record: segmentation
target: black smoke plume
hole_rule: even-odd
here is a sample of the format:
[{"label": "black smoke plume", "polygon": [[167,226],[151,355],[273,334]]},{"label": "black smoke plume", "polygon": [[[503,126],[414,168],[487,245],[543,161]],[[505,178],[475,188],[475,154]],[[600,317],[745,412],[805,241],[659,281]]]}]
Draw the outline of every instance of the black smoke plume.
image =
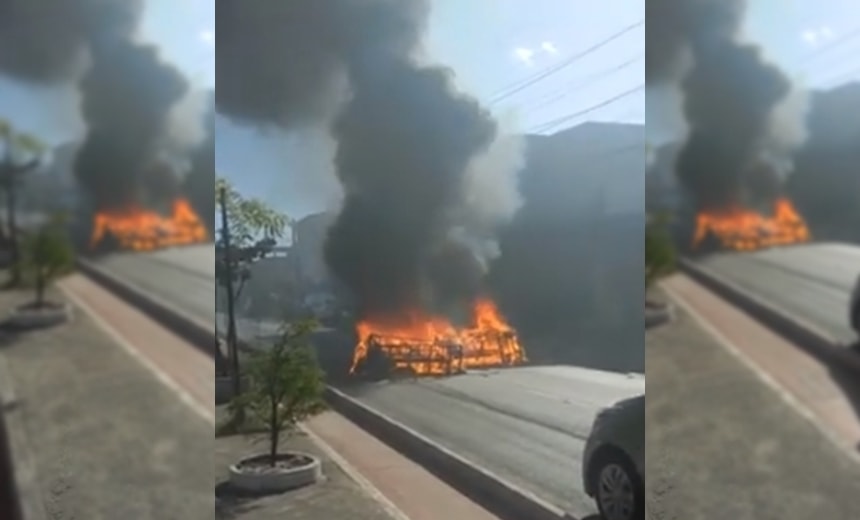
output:
[{"label": "black smoke plume", "polygon": [[211,236],[215,236],[215,222],[216,206],[213,194],[213,181],[216,172],[215,159],[215,117],[214,94],[210,94],[207,99],[207,112],[204,121],[206,137],[194,150],[191,156],[191,168],[184,181],[183,190],[195,209],[210,229]]},{"label": "black smoke plume", "polygon": [[734,39],[743,19],[746,4],[746,0],[646,0],[646,81],[651,84],[667,81],[676,81],[684,68],[682,63],[685,51],[693,51],[691,47],[696,40],[719,38]]},{"label": "black smoke plume", "polygon": [[75,163],[75,174],[96,209],[115,209],[134,204],[159,207],[177,195],[178,182],[165,178],[172,175],[160,158],[165,122],[171,107],[185,95],[189,87],[182,75],[173,67],[159,60],[156,47],[136,42],[135,35],[144,6],[144,0],[70,0],[64,1],[0,0],[0,72],[27,82],[50,83],[78,81],[82,100],[82,113],[88,132]]},{"label": "black smoke plume", "polygon": [[175,69],[159,60],[156,48],[137,44],[126,40],[117,40],[106,47],[94,49],[94,64],[81,83],[82,100],[82,112],[88,128],[88,135],[77,158],[75,169],[78,179],[93,199],[94,205],[100,209],[119,209],[137,204],[157,208],[177,196],[178,186],[149,175],[163,170],[156,166],[166,117],[171,107],[186,93],[188,86],[185,80]]},{"label": "black smoke plume", "polygon": [[699,209],[720,209],[734,206],[769,207],[780,180],[761,162],[769,129],[769,118],[778,104],[790,93],[791,84],[781,71],[764,60],[759,46],[738,42],[739,27],[744,15],[745,2],[737,0],[647,0],[646,11],[648,30],[647,80],[652,83],[672,81],[687,51],[692,60],[692,68],[680,76],[684,102],[684,113],[689,129],[686,143],[678,158],[675,172]]},{"label": "black smoke plume", "polygon": [[828,90],[814,92],[811,97],[809,114],[807,118],[809,137],[804,146],[797,151],[794,160],[795,169],[787,183],[787,192],[807,221],[813,236],[823,239],[860,243],[860,167],[860,83],[854,82]]},{"label": "black smoke plume", "polygon": [[[447,221],[447,209],[456,207],[466,167],[474,154],[490,143],[494,135],[494,126],[475,102],[452,96],[447,75],[440,69],[415,67],[412,63],[397,60],[386,64],[374,62],[374,72],[354,84],[353,98],[338,121],[335,133],[340,144],[337,158],[338,174],[347,192],[341,215],[331,230],[326,252],[328,262],[334,273],[354,289],[369,309],[388,312],[447,303],[449,294],[438,294],[443,288],[453,286],[443,280],[428,287],[431,277],[433,259],[449,259],[454,245],[448,241],[452,222]],[[448,263],[445,270],[451,278],[470,272],[474,264],[464,265],[462,261]]]},{"label": "black smoke plume", "polygon": [[769,116],[779,101],[787,95],[790,89],[789,83],[779,70],[763,61],[758,48],[752,45],[740,45],[731,40],[717,39],[703,42],[695,52],[696,63],[684,83],[684,110],[690,129],[686,144],[679,156],[676,170],[680,180],[691,193],[698,208],[717,209],[739,205],[754,206],[768,202],[755,196],[767,192],[758,188],[762,166],[758,164],[769,125]]},{"label": "black smoke plume", "polygon": [[324,253],[331,272],[351,289],[363,315],[377,316],[417,309],[449,310],[475,296],[483,272],[466,242],[453,239],[457,209],[463,202],[463,185],[470,160],[488,147],[496,135],[496,124],[477,102],[456,92],[447,69],[422,65],[415,57],[429,10],[426,2],[415,0],[312,0],[284,2],[218,0],[217,80],[216,101],[220,112],[241,120],[295,127],[333,115],[332,107],[340,107],[331,130],[337,141],[336,167],[345,195],[341,213],[330,231]]}]

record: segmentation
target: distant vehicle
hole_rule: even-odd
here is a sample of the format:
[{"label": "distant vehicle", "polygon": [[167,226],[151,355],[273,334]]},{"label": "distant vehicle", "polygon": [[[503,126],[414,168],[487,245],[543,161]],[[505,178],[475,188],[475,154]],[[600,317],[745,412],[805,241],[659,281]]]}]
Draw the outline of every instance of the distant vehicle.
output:
[{"label": "distant vehicle", "polygon": [[860,276],[858,276],[857,282],[856,282],[852,296],[850,308],[850,318],[851,326],[860,337]]},{"label": "distant vehicle", "polygon": [[645,437],[645,395],[621,401],[601,411],[595,419],[583,453],[582,474],[585,492],[593,498],[604,520],[643,520],[645,516],[644,467]]}]

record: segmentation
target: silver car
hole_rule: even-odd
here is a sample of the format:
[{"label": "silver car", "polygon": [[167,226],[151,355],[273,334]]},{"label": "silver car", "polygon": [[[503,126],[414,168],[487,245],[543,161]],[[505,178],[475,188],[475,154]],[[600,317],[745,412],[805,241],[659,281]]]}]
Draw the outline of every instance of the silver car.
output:
[{"label": "silver car", "polygon": [[586,493],[594,499],[601,514],[605,520],[643,520],[645,515],[644,469],[645,435],[645,395],[621,401],[599,413],[594,422],[583,453],[582,477]]}]

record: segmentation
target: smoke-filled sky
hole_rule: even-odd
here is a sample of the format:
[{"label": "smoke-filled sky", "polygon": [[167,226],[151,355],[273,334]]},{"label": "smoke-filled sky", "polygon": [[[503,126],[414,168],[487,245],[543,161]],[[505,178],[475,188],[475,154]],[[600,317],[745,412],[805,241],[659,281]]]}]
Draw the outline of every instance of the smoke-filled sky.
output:
[{"label": "smoke-filled sky", "polygon": [[[767,57],[781,67],[788,76],[801,79],[802,83],[811,88],[828,88],[854,80],[860,79],[860,34],[853,34],[857,29],[857,21],[860,17],[860,3],[849,0],[755,0],[748,3],[747,13],[744,21],[745,33],[749,39],[761,45]],[[649,104],[647,108],[647,131],[650,145],[656,145],[678,138],[680,112],[667,110],[668,103],[652,103],[661,93],[653,95],[649,91]]]},{"label": "smoke-filled sky", "polygon": [[[192,84],[209,89],[214,85],[214,0],[147,0],[140,30],[141,39],[158,45],[165,60],[177,66]],[[61,143],[78,136],[84,130],[75,106],[75,88],[62,88],[36,87],[11,81],[0,75],[0,118],[11,120],[16,127],[33,134],[45,142],[51,144]]]},{"label": "smoke-filled sky", "polygon": [[[644,18],[643,7],[627,0],[613,0],[599,3],[540,0],[526,4],[520,0],[503,0],[493,3],[456,0],[434,0],[427,40],[427,49],[433,60],[451,67],[457,75],[457,84],[486,104],[502,89],[582,51]],[[243,129],[222,119],[218,124],[217,164],[219,171],[232,178],[239,188],[267,200],[293,215],[300,216],[322,209],[332,184],[319,176],[291,174],[287,169],[294,171],[325,168],[327,161],[312,136],[307,134],[260,136],[256,131]],[[561,116],[589,108],[611,96],[634,88],[642,83],[644,30],[639,27],[577,62],[577,66],[566,69],[492,107],[498,113],[517,112],[512,119],[515,129],[528,130]],[[644,99],[641,92],[566,123],[569,127],[588,120],[621,121],[643,121]],[[255,175],[243,175],[254,170]]]}]

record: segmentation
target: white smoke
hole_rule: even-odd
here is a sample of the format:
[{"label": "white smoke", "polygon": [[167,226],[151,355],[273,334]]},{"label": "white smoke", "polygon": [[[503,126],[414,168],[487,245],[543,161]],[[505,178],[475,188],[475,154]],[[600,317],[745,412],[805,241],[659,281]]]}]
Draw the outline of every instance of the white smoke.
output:
[{"label": "white smoke", "polygon": [[807,141],[809,132],[807,126],[807,118],[810,108],[809,92],[793,82],[791,91],[773,110],[769,116],[768,127],[768,133],[766,137],[765,147],[777,155],[789,156]]},{"label": "white smoke", "polygon": [[497,236],[498,229],[509,222],[523,205],[523,199],[519,191],[520,173],[525,166],[526,158],[526,145],[525,136],[512,131],[514,127],[513,117],[507,117],[499,122],[499,131],[495,139],[485,151],[471,160],[467,168],[463,181],[463,204],[460,224],[449,230],[449,238],[468,247],[485,271],[489,268],[489,263],[501,254]]},{"label": "white smoke", "polygon": [[522,206],[523,200],[519,190],[519,175],[525,164],[525,136],[511,132],[512,124],[502,122],[496,138],[485,152],[472,159],[465,172],[463,189],[465,210],[478,225],[495,227],[508,222]]},{"label": "white smoke", "polygon": [[163,139],[167,147],[177,151],[186,151],[196,148],[207,138],[206,115],[209,109],[209,93],[204,90],[189,89],[187,93],[171,107],[164,124]]}]

